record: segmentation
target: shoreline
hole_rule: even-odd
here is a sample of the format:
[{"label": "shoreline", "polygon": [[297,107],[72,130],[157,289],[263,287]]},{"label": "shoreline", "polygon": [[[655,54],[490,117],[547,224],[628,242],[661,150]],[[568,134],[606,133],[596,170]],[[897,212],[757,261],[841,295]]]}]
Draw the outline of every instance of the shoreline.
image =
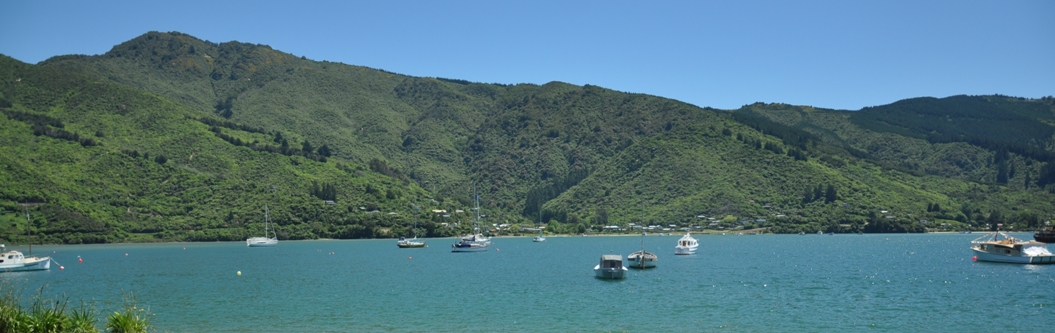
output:
[{"label": "shoreline", "polygon": [[[142,242],[96,243],[65,244],[61,243],[33,244],[33,246],[43,247],[48,246],[93,245],[132,245],[155,244],[194,244],[244,242],[240,240],[232,241],[176,241]],[[728,236],[747,235],[755,236],[760,235],[798,235],[794,234],[763,233],[736,231],[716,232],[690,232],[694,236]],[[588,234],[584,235],[562,234],[544,235],[548,238],[569,238],[592,237],[640,237],[641,234],[624,233],[626,234]],[[339,241],[362,240],[398,240],[398,236],[391,238],[362,238],[350,239],[328,238],[285,240],[279,240],[284,242],[289,241]],[[526,234],[517,236],[512,235],[492,236],[493,239],[533,238],[537,234]],[[683,236],[684,234],[680,233],[665,233],[661,236],[657,233],[650,233],[645,237],[654,237]],[[911,234],[960,234],[960,231],[933,231],[935,232],[915,233]],[[458,239],[462,236],[450,236],[448,237],[419,237],[419,239]],[[30,244],[7,244],[0,242],[0,244],[5,244],[7,248],[18,247],[28,247]],[[880,235],[901,234],[905,233],[866,233],[862,235]],[[1035,231],[1002,231],[1006,233],[1032,233]],[[834,235],[857,235],[854,233],[837,233]],[[978,231],[977,234],[982,235],[993,231]],[[804,235],[814,235],[810,233]]]}]

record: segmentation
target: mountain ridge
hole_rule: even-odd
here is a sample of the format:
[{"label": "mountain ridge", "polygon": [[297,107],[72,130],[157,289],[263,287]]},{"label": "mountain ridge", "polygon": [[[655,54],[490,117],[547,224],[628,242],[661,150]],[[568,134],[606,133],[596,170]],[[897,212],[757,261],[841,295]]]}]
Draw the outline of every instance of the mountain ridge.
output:
[{"label": "mountain ridge", "polygon": [[[529,224],[541,213],[556,231],[577,232],[608,223],[697,223],[695,215],[734,217],[722,227],[766,226],[777,232],[817,231],[920,231],[926,219],[981,229],[991,219],[1032,226],[1054,215],[1051,203],[1055,171],[1046,155],[1051,151],[1051,99],[1031,100],[997,96],[972,97],[964,111],[973,115],[1000,112],[1013,115],[1009,123],[996,123],[995,131],[968,138],[954,125],[932,129],[915,122],[895,122],[881,114],[939,113],[942,106],[966,104],[959,95],[933,101],[921,111],[903,106],[916,100],[848,112],[790,105],[755,103],[732,111],[703,108],[656,96],[619,92],[595,86],[560,83],[507,85],[475,83],[457,79],[413,77],[364,67],[306,60],[258,44],[206,42],[184,34],[151,32],[119,45],[101,56],[57,56],[33,66],[6,59],[2,107],[9,111],[53,117],[90,138],[93,119],[101,117],[125,132],[104,133],[96,150],[162,152],[170,161],[155,164],[173,166],[200,183],[221,183],[236,193],[252,189],[230,185],[231,172],[263,163],[268,171],[299,170],[279,182],[296,200],[284,202],[292,210],[284,217],[299,233],[290,238],[390,237],[406,229],[397,219],[380,223],[369,216],[311,212],[312,184],[335,184],[343,213],[359,214],[360,208],[406,208],[414,202],[438,209],[465,207],[469,184],[479,184],[495,223]],[[187,147],[204,140],[220,153],[209,156],[166,146],[128,132],[151,125],[102,115],[121,109],[121,103],[75,106],[79,113],[64,112],[69,105],[61,97],[80,90],[92,104],[111,96],[156,96],[157,101],[140,103],[146,109],[170,103],[186,121]],[[173,231],[192,217],[169,221],[166,227],[144,228],[145,218],[130,218],[123,226],[113,214],[87,220],[143,231],[160,240],[186,239],[190,233]],[[82,83],[65,85],[57,77],[22,84],[15,68],[85,77]],[[333,152],[324,163],[289,154],[279,165],[275,157],[324,145]],[[1015,134],[1030,142],[989,140],[1004,130],[1034,120],[1033,130]],[[211,230],[232,240],[245,234],[246,225],[209,223]],[[456,234],[459,230],[439,228],[444,218],[422,214],[431,236]],[[875,216],[879,210],[899,210],[896,227]],[[230,210],[214,203],[199,202],[211,217]],[[6,152],[7,165],[24,164],[15,150]],[[26,191],[9,191],[4,200],[28,199]],[[246,184],[260,182],[245,173],[234,177]],[[833,200],[819,199],[825,187],[836,193]],[[120,93],[87,89],[94,85],[112,87]],[[206,125],[201,119],[231,123],[227,126]],[[69,185],[71,192],[90,192],[87,188]],[[110,241],[140,237],[126,235],[104,239]],[[141,110],[125,106],[126,114],[137,115]],[[248,202],[238,202],[240,212],[248,210]],[[70,207],[73,213],[93,210]]]}]

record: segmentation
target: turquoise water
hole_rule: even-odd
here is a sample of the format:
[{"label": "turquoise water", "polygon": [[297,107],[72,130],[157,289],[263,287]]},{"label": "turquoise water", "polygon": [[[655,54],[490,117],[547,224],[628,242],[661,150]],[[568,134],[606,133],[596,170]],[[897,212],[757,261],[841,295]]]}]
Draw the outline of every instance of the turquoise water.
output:
[{"label": "turquoise water", "polygon": [[968,242],[981,234],[813,235],[701,236],[699,252],[692,256],[673,256],[677,236],[649,236],[644,239],[646,249],[659,255],[658,267],[647,271],[631,270],[623,281],[595,280],[592,269],[602,254],[618,253],[624,256],[641,248],[641,237],[549,237],[546,243],[532,243],[530,238],[500,238],[488,253],[450,253],[451,239],[428,239],[429,249],[397,249],[394,240],[281,241],[277,248],[247,248],[243,242],[128,245],[34,246],[34,253],[49,253],[66,268],[39,272],[5,273],[0,276],[8,285],[21,285],[29,296],[43,284],[47,295],[67,294],[74,305],[82,300],[92,302],[105,313],[121,307],[123,295],[133,291],[140,305],[150,307],[154,327],[163,332],[497,331],[847,331],[852,330],[958,332],[998,329],[1008,331],[1047,331],[1055,322],[1055,267],[972,262]]}]

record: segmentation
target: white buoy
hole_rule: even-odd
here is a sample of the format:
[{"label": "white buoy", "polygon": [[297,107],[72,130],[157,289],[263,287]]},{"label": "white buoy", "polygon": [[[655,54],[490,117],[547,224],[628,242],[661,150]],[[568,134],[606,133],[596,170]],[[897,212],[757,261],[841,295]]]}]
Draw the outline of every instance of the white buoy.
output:
[{"label": "white buoy", "polygon": [[238,270],[236,274],[239,276],[243,274],[239,271]]}]

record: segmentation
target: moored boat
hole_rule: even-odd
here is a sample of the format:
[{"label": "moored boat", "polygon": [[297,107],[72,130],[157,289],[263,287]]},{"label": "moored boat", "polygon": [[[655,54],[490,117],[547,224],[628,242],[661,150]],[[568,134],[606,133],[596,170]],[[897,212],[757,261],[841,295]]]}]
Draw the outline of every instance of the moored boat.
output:
[{"label": "moored boat", "polygon": [[480,216],[479,197],[475,192],[475,188],[474,187],[475,214],[475,218],[473,222],[473,234],[462,237],[460,241],[457,243],[452,244],[452,252],[480,252],[487,251],[488,248],[492,243],[489,238],[481,234],[479,229],[481,214]]},{"label": "moored boat", "polygon": [[675,251],[675,255],[688,255],[693,254],[697,251],[698,243],[696,239],[692,237],[690,232],[686,232],[684,236],[679,239]]},{"label": "moored boat", "polygon": [[50,257],[46,257],[24,256],[22,252],[14,250],[10,251],[5,251],[4,245],[0,243],[0,251],[4,251],[0,254],[0,272],[30,271],[37,270],[46,270],[50,269]]},{"label": "moored boat", "polygon": [[[37,270],[46,270],[50,269],[51,258],[49,256],[41,257],[32,256],[32,240],[29,241],[29,249],[30,255],[26,256],[21,252],[16,250],[6,251],[4,244],[0,244],[0,272],[32,271]],[[24,207],[27,220],[27,228],[31,228],[30,224],[32,223],[28,212],[28,203]]]},{"label": "moored boat", "polygon": [[[1050,252],[1045,243],[1032,240],[1024,240],[1011,237],[1001,232],[997,231],[986,235],[972,241],[971,249],[975,255],[975,260],[994,262],[1029,264],[1055,264],[1055,255]],[[1003,235],[1003,239],[999,238]]]},{"label": "moored boat", "polygon": [[422,248],[426,246],[425,242],[418,241],[416,234],[417,224],[417,211],[421,208],[415,204],[414,208],[415,222],[412,232],[415,236],[411,239],[407,239],[404,237],[400,237],[397,241],[397,247],[402,248]]},{"label": "moored boat", "polygon": [[1034,233],[1034,239],[1039,242],[1048,243],[1055,243],[1055,226],[1048,228],[1039,230]]},{"label": "moored boat", "polygon": [[624,279],[627,268],[622,265],[622,256],[617,254],[607,254],[601,256],[600,262],[594,269],[596,277],[603,279]]},{"label": "moored boat", "polygon": [[400,248],[422,248],[427,244],[424,242],[417,241],[417,238],[415,237],[411,239],[407,239],[403,237],[400,237],[397,242],[397,246]]},{"label": "moored boat", "polygon": [[649,268],[654,268],[658,260],[658,256],[653,253],[645,251],[643,247],[644,234],[642,234],[642,246],[640,251],[634,252],[627,256],[628,266],[632,268],[638,268],[642,269]]},{"label": "moored boat", "polygon": [[[274,247],[278,244],[277,235],[272,227],[270,227],[269,214],[268,207],[265,203],[265,222],[264,237],[252,237],[247,239],[246,242],[248,247]],[[268,237],[272,234],[274,234],[274,237]]]}]

